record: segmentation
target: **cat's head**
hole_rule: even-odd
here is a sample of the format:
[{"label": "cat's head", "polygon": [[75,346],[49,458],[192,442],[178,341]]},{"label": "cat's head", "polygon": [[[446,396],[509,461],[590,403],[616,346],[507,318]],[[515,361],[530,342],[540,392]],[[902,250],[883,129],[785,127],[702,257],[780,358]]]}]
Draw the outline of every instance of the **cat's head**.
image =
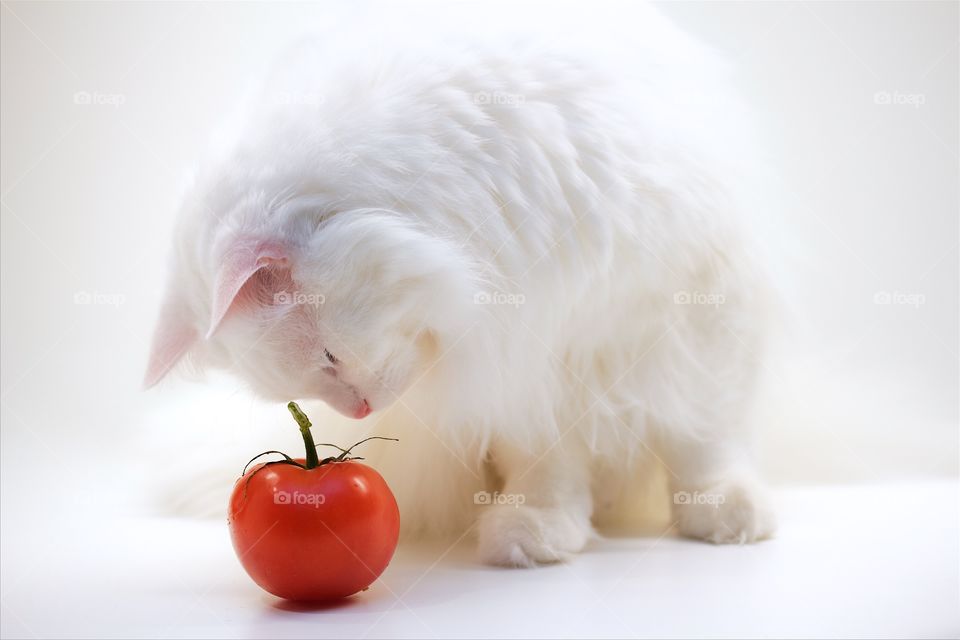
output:
[{"label": "cat's head", "polygon": [[[471,274],[456,248],[388,210],[357,209],[322,217],[307,211],[295,215],[253,211],[199,230],[195,224],[183,224],[178,232],[176,258],[157,328],[144,384],[152,387],[186,356],[199,367],[211,366],[229,369],[247,381],[255,393],[272,400],[320,398],[348,417],[361,418],[392,403],[435,359],[444,342],[461,336],[471,311]],[[264,206],[255,200],[244,205],[247,209]]]}]

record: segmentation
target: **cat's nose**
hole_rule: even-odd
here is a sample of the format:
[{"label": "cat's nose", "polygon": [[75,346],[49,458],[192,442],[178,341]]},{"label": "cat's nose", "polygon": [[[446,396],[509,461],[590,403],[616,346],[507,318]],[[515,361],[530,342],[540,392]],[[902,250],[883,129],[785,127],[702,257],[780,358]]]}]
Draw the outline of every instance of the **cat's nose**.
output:
[{"label": "cat's nose", "polygon": [[372,410],[365,398],[355,411],[354,414],[354,418],[361,419],[366,417],[372,413]]}]

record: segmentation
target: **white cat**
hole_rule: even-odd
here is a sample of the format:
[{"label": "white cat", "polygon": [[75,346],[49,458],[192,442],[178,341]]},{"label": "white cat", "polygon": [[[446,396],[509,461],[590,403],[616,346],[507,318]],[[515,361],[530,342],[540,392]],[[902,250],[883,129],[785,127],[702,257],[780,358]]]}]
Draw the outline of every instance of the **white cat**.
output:
[{"label": "white cat", "polygon": [[[647,8],[630,18],[568,15],[519,32],[524,38],[491,36],[471,20],[468,28],[367,30],[310,41],[282,60],[196,174],[179,218],[168,294],[159,323],[145,383],[156,384],[184,355],[199,366],[231,369],[261,395],[279,402],[317,397],[347,416],[386,415],[377,431],[434,443],[430,454],[404,449],[403,464],[387,478],[403,484],[402,509],[407,524],[440,528],[467,525],[477,512],[480,553],[489,563],[524,566],[557,561],[581,550],[591,535],[600,472],[626,479],[632,466],[658,461],[666,468],[675,497],[672,509],[681,533],[715,542],[750,542],[772,534],[773,518],[749,460],[746,421],[766,323],[766,284],[752,254],[740,193],[750,161],[743,116],[716,58]],[[474,491],[489,485],[500,491],[485,505],[475,507]]]}]

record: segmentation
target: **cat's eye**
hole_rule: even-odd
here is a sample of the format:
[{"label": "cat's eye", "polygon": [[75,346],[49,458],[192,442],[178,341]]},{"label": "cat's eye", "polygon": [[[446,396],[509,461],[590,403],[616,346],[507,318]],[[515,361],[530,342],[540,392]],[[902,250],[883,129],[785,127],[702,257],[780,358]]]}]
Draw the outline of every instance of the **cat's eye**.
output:
[{"label": "cat's eye", "polygon": [[325,348],[324,353],[329,362],[333,364],[337,364],[339,363],[339,359],[337,358],[326,349]]}]

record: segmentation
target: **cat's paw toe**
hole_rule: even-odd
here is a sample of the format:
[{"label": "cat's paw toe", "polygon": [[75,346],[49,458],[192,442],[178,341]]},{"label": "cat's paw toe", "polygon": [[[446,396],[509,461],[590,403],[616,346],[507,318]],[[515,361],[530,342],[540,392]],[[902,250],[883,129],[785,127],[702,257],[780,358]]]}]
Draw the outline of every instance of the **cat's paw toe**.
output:
[{"label": "cat's paw toe", "polygon": [[564,561],[581,550],[592,535],[593,531],[588,518],[556,508],[539,508],[527,506],[495,505],[486,508],[479,521],[479,552],[481,560],[487,564],[512,567],[527,567]]},{"label": "cat's paw toe", "polygon": [[696,491],[679,491],[674,494],[674,511],[681,533],[686,536],[701,539],[718,544],[745,544],[771,537],[776,527],[774,514],[765,491],[754,482],[729,481],[719,483],[709,488]]}]

